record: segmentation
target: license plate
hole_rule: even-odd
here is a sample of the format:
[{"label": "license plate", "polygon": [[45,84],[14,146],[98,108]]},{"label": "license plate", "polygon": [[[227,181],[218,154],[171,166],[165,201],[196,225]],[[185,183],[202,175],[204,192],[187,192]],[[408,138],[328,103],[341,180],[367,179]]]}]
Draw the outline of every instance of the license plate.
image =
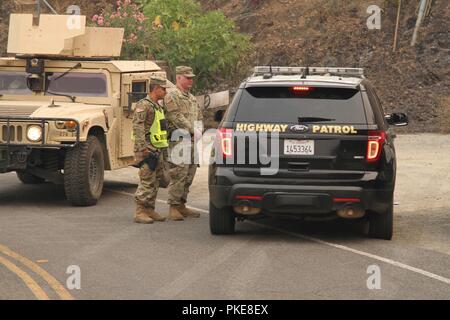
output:
[{"label": "license plate", "polygon": [[287,155],[314,155],[314,140],[284,140],[284,154]]}]

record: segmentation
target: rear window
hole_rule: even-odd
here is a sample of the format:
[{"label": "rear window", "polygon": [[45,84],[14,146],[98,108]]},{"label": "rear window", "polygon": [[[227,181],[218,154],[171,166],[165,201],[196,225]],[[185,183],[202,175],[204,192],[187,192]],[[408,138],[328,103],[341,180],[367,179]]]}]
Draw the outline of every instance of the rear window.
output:
[{"label": "rear window", "polygon": [[[235,121],[246,122],[275,122],[298,123],[298,118],[318,118],[329,119],[329,122],[339,123],[366,124],[366,119],[363,104],[362,97],[359,90],[355,89],[340,88],[296,87],[275,87],[250,87],[243,90],[237,111]],[[304,122],[315,122],[313,120]]]}]

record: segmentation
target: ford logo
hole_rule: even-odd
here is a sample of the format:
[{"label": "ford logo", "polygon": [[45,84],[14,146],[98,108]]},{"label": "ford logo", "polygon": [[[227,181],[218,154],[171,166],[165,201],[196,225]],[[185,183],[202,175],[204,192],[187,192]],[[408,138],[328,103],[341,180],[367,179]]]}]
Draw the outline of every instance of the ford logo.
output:
[{"label": "ford logo", "polygon": [[290,130],[295,132],[299,132],[301,133],[309,131],[309,127],[305,125],[294,125],[290,127]]}]

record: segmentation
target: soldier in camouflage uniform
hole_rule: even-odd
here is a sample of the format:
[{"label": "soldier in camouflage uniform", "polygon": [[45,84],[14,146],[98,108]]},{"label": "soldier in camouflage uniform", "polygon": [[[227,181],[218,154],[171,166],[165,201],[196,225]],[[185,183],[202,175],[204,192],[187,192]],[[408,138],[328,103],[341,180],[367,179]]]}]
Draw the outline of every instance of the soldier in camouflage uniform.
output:
[{"label": "soldier in camouflage uniform", "polygon": [[[152,77],[150,80],[150,93],[146,98],[139,101],[136,105],[133,117],[133,132],[135,159],[139,167],[139,173],[140,181],[135,196],[137,207],[134,220],[138,223],[150,224],[154,221],[165,221],[165,218],[155,211],[155,203],[159,185],[159,180],[162,175],[162,161],[163,151],[168,147],[167,132],[167,121],[165,118],[163,109],[157,102],[165,97],[167,85],[166,79],[158,77]],[[153,162],[147,160],[150,155],[154,155]],[[153,164],[156,167],[152,171]]]},{"label": "soldier in camouflage uniform", "polygon": [[[184,129],[197,139],[203,134],[194,128],[194,122],[202,120],[203,116],[196,98],[189,92],[192,86],[194,77],[193,70],[189,67],[181,66],[176,68],[176,89],[168,94],[164,100],[164,105],[169,126],[169,134],[178,129]],[[168,189],[169,196],[168,203],[170,206],[169,219],[176,221],[182,220],[186,217],[193,217],[198,218],[200,214],[191,210],[186,207],[187,197],[197,169],[197,164],[194,163],[194,147],[191,145],[191,162],[187,164],[176,164],[169,160],[170,172],[170,183]],[[170,141],[169,155],[173,149],[179,141]]]}]

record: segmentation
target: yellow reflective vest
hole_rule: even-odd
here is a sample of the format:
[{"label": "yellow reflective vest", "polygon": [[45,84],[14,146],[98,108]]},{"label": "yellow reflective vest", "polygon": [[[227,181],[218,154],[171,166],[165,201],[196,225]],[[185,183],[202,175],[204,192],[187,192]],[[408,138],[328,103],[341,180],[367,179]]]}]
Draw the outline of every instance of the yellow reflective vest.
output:
[{"label": "yellow reflective vest", "polygon": [[[150,135],[150,141],[153,146],[158,149],[166,148],[169,146],[167,136],[167,121],[165,117],[164,112],[162,108],[157,108],[155,104],[150,100],[146,98],[145,100],[149,101],[154,111],[154,119],[149,131]],[[132,131],[131,140],[135,141],[134,133]]]}]

